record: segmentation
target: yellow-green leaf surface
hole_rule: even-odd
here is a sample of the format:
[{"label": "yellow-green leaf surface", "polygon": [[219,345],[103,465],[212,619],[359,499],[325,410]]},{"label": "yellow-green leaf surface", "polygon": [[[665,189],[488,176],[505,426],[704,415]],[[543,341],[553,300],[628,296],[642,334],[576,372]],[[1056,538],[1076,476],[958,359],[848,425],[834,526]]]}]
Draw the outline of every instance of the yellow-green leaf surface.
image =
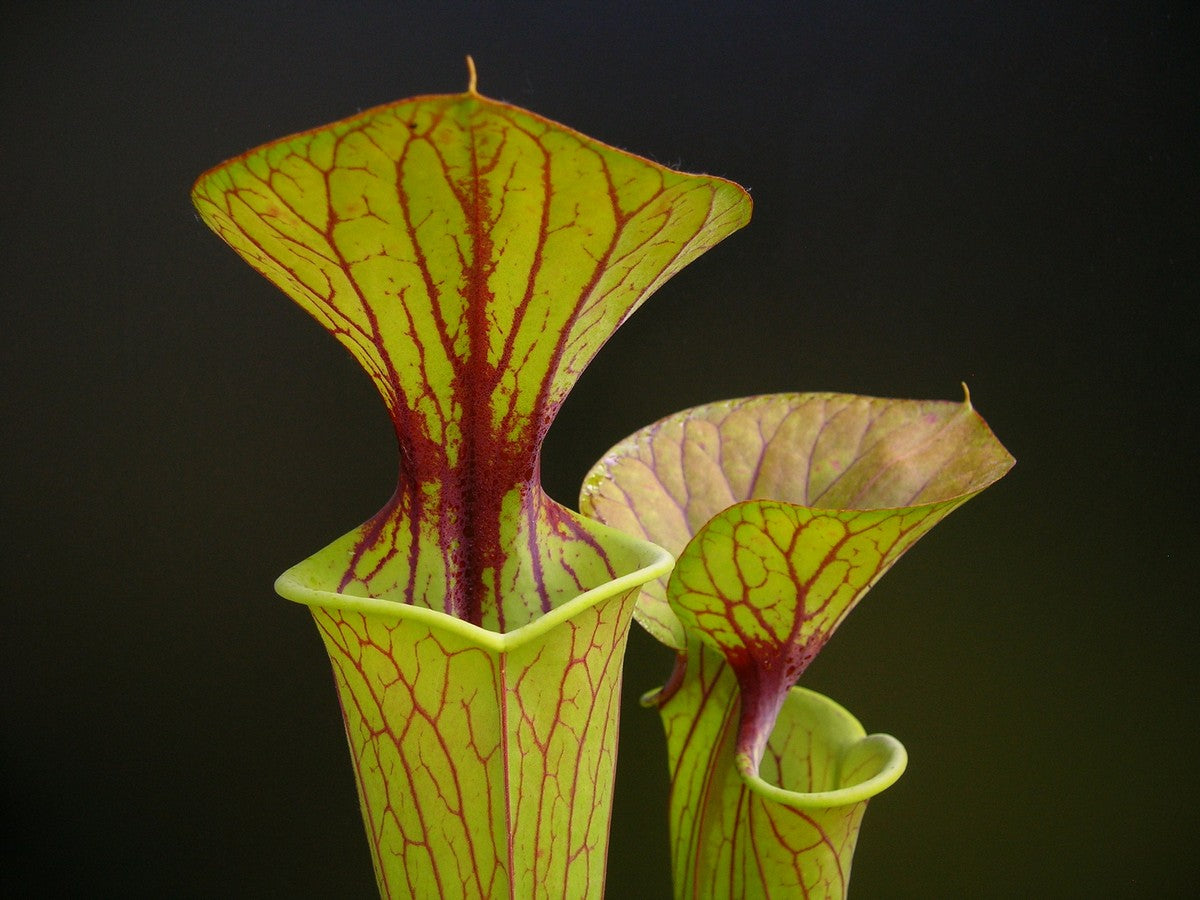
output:
[{"label": "yellow-green leaf surface", "polygon": [[672,561],[663,550],[590,522],[582,526],[607,548],[617,566],[633,572],[567,602],[522,628],[501,635],[422,607],[334,593],[327,589],[337,557],[320,553],[281,576],[280,592],[310,606],[333,665],[365,823],[381,896],[417,898],[598,898],[602,897],[615,765],[622,659],[636,593],[646,578],[667,571]]},{"label": "yellow-green leaf surface", "polygon": [[499,632],[516,628],[615,574],[602,552],[539,487],[538,458],[543,437],[578,374],[617,327],[674,272],[749,220],[750,202],[742,188],[717,178],[679,173],[612,148],[519,108],[485,98],[474,91],[400,101],[251,151],[201,176],[192,194],[203,221],[334,335],[372,377],[395,423],[400,459],[399,485],[390,503],[360,529],[347,551],[336,589],[425,606]]},{"label": "yellow-green leaf surface", "polygon": [[675,897],[714,900],[733,898],[833,898],[845,896],[860,825],[869,799],[899,779],[908,761],[903,747],[888,735],[867,735],[856,719],[831,700],[797,686],[789,690],[756,776],[737,765],[735,758],[740,707],[737,680],[718,652],[694,640],[686,653],[687,671],[667,698],[654,693],[646,700],[659,708],[666,733],[671,768],[670,823]]},{"label": "yellow-green leaf surface", "polygon": [[[580,498],[583,512],[626,532],[650,539],[678,556],[706,522],[731,505],[753,499],[767,499],[823,510],[866,510],[960,503],[1003,475],[1013,461],[968,402],[910,401],[825,393],[771,395],[713,403],[672,415],[635,433],[609,451],[588,475]],[[666,601],[666,578],[644,589],[635,616],[648,631],[669,647],[684,648],[684,629]]]},{"label": "yellow-green leaf surface", "polygon": [[[712,404],[677,414],[642,430],[614,448],[589,474],[580,501],[585,512],[679,554],[671,576],[643,590],[637,615],[650,632],[681,653],[670,684],[654,696],[667,729],[672,779],[671,811],[676,892],[679,897],[844,896],[851,856],[866,797],[892,783],[904,767],[903,749],[887,736],[872,736],[849,752],[834,786],[806,786],[787,773],[830,768],[813,754],[824,735],[795,723],[792,685],[852,608],[894,562],[941,518],[1006,473],[1013,461],[969,403],[901,401],[833,394],[785,394]],[[857,800],[826,807],[824,793],[854,787]]]},{"label": "yellow-green leaf surface", "polygon": [[202,175],[192,194],[203,221],[338,339],[374,380],[394,424],[400,457],[395,495],[375,517],[280,577],[278,592],[311,607],[333,665],[380,890],[387,897],[600,897],[603,889],[622,654],[638,585],[667,572],[672,560],[662,549],[595,524],[551,501],[540,488],[541,443],[570,387],[610,334],[673,273],[747,221],[751,206],[744,190],[722,179],[676,172],[612,148],[531,113],[481,96],[472,87],[466,93],[408,99],[257,148]]},{"label": "yellow-green leaf surface", "polygon": [[889,566],[948,510],[943,503],[906,510],[819,510],[765,500],[735,504],[705,525],[679,558],[668,587],[671,606],[686,630],[716,650],[728,661],[741,685],[742,717],[738,741],[739,751],[756,767],[786,694],[856,602]]}]

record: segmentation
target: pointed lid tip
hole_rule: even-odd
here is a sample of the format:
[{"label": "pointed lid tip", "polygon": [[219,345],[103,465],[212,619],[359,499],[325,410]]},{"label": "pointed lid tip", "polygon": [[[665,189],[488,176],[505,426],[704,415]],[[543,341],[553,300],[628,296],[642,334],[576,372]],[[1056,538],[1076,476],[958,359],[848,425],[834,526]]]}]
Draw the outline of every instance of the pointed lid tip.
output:
[{"label": "pointed lid tip", "polygon": [[468,72],[468,83],[467,92],[472,95],[478,96],[477,85],[477,73],[474,60],[470,54],[465,56]]}]

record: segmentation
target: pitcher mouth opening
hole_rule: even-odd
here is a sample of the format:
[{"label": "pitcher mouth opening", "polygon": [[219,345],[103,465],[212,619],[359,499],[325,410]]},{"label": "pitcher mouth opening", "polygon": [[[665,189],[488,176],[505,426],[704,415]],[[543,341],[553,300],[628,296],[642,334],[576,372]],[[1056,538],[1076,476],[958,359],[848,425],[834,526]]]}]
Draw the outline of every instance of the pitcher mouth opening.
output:
[{"label": "pitcher mouth opening", "polygon": [[455,632],[478,644],[502,653],[533,640],[585,610],[611,597],[618,596],[669,573],[674,563],[673,555],[657,545],[580,516],[578,521],[610,555],[615,568],[623,574],[581,592],[523,625],[509,631],[494,631],[452,616],[440,610],[356,592],[353,586],[345,590],[337,590],[346,546],[354,540],[356,531],[345,535],[281,574],[275,582],[275,590],[283,598],[309,607],[350,611],[390,621],[415,620],[430,626]]},{"label": "pitcher mouth opening", "polygon": [[737,762],[739,773],[749,788],[761,796],[789,807],[804,809],[824,809],[847,806],[865,801],[889,788],[902,776],[907,766],[907,751],[897,739],[887,734],[867,734],[856,718],[832,699],[803,687],[793,686],[789,692],[767,747],[789,717],[792,728],[810,718],[814,721],[806,727],[813,741],[828,741],[825,751],[835,762],[819,784],[789,784],[789,779],[767,766],[755,766],[748,758],[738,755]]}]

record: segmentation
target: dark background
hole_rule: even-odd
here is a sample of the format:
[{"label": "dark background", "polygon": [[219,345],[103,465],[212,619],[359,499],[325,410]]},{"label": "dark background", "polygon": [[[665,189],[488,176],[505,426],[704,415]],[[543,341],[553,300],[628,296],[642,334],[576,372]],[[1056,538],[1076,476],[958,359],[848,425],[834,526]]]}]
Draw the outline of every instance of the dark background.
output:
[{"label": "dark background", "polygon": [[[910,770],[869,808],[853,874],[856,897],[1183,897],[1197,892],[1196,405],[1185,389],[1197,328],[1197,32],[1187,4],[839,3],[799,4],[9,4],[0,16],[3,132],[0,138],[0,507],[3,525],[3,890],[25,896],[68,887],[75,896],[370,897],[374,887],[327,662],[306,611],[272,595],[274,575],[368,517],[391,492],[395,455],[383,407],[347,353],[199,224],[188,203],[189,184],[203,170],[256,144],[409,95],[463,90],[466,52],[478,61],[481,90],[667,164],[729,177],[752,189],[755,221],[673,280],[607,346],[573,392],[545,447],[547,489],[570,503],[588,466],[619,438],[669,412],[708,400],[786,389],[957,399],[966,380],[976,405],[1020,462],[1007,478],[941,525],[872,591],[805,679],[908,747]],[[668,895],[664,756],[658,720],[635,700],[667,674],[668,655],[635,628],[629,657],[609,896]]]}]

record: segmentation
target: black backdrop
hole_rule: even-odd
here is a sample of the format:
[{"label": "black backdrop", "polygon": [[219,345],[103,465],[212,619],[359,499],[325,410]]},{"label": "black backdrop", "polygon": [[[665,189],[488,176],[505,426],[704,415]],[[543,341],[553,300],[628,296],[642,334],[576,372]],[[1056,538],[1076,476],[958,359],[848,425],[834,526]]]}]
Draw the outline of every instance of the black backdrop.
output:
[{"label": "black backdrop", "polygon": [[[667,413],[706,400],[789,389],[955,399],[967,380],[976,405],[1020,461],[1010,476],[941,525],[876,588],[805,677],[874,729],[895,733],[911,752],[909,773],[870,806],[854,869],[856,897],[1181,896],[1196,891],[1196,405],[1183,391],[1198,324],[1195,29],[1185,4],[851,4],[273,4],[9,4],[2,20],[0,416],[3,547],[3,874],[5,894],[33,895],[68,886],[76,896],[371,896],[373,884],[327,663],[306,612],[272,596],[273,576],[373,513],[391,490],[394,453],[381,403],[347,354],[195,220],[186,195],[197,173],[258,143],[403,96],[464,89],[466,52],[478,61],[481,90],[665,163],[735,178],[754,193],[755,221],[672,281],[605,348],[569,400],[545,447],[547,489],[570,502],[588,465],[621,436]],[[667,895],[663,738],[635,696],[665,677],[667,656],[635,628],[628,664],[609,896]]]}]

